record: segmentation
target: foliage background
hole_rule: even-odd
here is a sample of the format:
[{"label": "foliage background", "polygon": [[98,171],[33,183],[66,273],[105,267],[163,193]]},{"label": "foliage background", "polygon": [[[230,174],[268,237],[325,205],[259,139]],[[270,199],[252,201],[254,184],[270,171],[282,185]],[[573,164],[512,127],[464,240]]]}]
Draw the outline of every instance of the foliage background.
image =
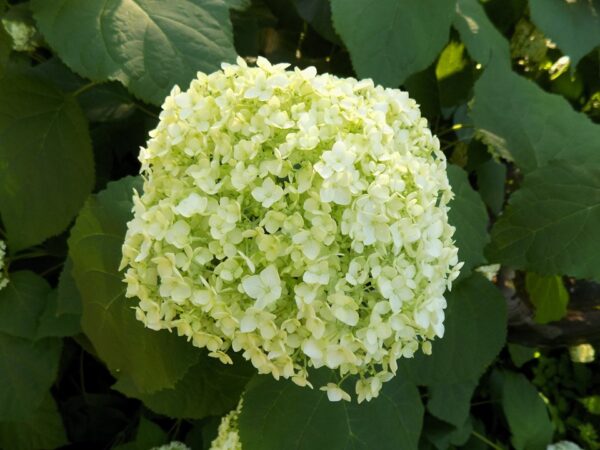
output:
[{"label": "foliage background", "polygon": [[[1,0],[0,5],[0,235],[9,248],[5,271],[11,282],[0,294],[0,449],[146,449],[178,438],[196,449],[208,448],[221,416],[235,406],[243,390],[246,398],[239,426],[244,450],[317,449],[544,449],[551,442],[566,438],[588,449],[600,449],[600,372],[589,347],[576,345],[599,339],[600,219],[600,3],[596,0],[283,0]],[[139,186],[137,152],[156,123],[161,101],[175,83],[185,88],[198,69],[209,73],[238,54],[251,59],[259,55],[344,76],[369,77],[386,86],[406,89],[419,102],[450,161],[449,175],[456,195],[451,216],[465,269],[448,298],[447,335],[434,345],[433,356],[401,361],[399,375],[385,387],[380,398],[366,405],[328,403],[322,393],[257,376],[239,357],[233,367],[224,366],[170,333],[145,330],[135,319],[118,268],[125,224],[130,215],[132,187]],[[484,273],[476,268],[491,264],[502,264]]]}]

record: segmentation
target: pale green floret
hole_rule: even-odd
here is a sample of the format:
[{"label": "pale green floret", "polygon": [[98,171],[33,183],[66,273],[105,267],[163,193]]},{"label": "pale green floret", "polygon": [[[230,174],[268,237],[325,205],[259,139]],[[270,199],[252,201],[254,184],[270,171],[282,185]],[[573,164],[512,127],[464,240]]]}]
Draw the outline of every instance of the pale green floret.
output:
[{"label": "pale green floret", "polygon": [[[327,366],[342,375],[358,374],[356,389],[359,402],[376,397],[383,383],[396,373],[398,357],[411,358],[419,348],[429,354],[432,339],[444,336],[444,294],[458,274],[460,266],[447,215],[452,193],[446,173],[446,159],[415,102],[403,91],[375,86],[371,80],[342,79],[328,74],[317,75],[314,68],[287,70],[288,64],[273,65],[259,57],[257,67],[248,67],[242,59],[210,75],[199,73],[186,93],[175,87],[163,105],[159,123],[140,155],[145,191],[134,196],[134,218],[130,221],[122,253],[128,297],[138,297],[137,316],[150,329],[173,329],[227,364],[229,349],[242,353],[260,372],[291,379],[301,386],[310,386],[307,368]],[[350,398],[329,384],[324,388],[332,401]]]},{"label": "pale green floret", "polygon": [[0,240],[0,290],[7,286],[9,281],[6,271],[5,266],[6,246],[4,242]]},{"label": "pale green floret", "polygon": [[183,443],[178,441],[173,441],[173,442],[158,447],[154,447],[149,450],[191,450],[190,448]]},{"label": "pale green floret", "polygon": [[549,445],[546,450],[584,450],[575,443],[568,441],[561,441],[560,442],[553,444]]},{"label": "pale green floret", "polygon": [[212,442],[209,450],[242,450],[242,446],[239,435],[238,421],[241,411],[243,403],[242,399],[236,409],[232,411],[222,418],[221,422],[218,428],[218,435]]}]

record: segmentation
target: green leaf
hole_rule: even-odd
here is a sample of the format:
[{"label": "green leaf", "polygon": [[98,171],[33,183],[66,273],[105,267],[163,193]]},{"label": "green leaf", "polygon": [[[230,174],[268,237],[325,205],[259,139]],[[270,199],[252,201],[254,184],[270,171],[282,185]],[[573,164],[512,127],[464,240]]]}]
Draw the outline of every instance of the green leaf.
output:
[{"label": "green leaf", "polygon": [[210,416],[219,416],[235,408],[244,389],[250,377],[255,373],[254,369],[247,364],[234,363],[233,366],[226,365],[217,360],[202,354],[198,363],[191,367],[182,379],[177,382],[174,387],[147,394],[138,391],[129,378],[122,378],[112,387],[127,396],[139,399],[150,409],[154,412],[174,418],[201,419]]},{"label": "green leaf", "polygon": [[60,448],[68,443],[63,423],[56,404],[50,393],[47,393],[44,398],[40,406],[21,420],[12,422],[0,422],[0,448],[7,450],[40,450]]},{"label": "green leaf", "polygon": [[[467,442],[473,431],[473,423],[470,417],[457,426],[454,426],[439,420],[432,416],[428,415],[425,418],[424,428],[421,440],[421,445],[428,441],[434,446],[429,449],[447,450],[456,448],[453,446],[461,446]],[[424,450],[428,448],[421,446],[420,450]]]},{"label": "green leaf", "polygon": [[155,423],[143,417],[140,420],[140,421],[136,435],[136,444],[140,450],[146,450],[155,446],[159,446],[163,444],[168,440],[168,436],[162,429],[162,428]]},{"label": "green leaf", "polygon": [[431,414],[440,419],[457,427],[464,425],[469,416],[471,405],[471,399],[477,385],[477,381],[470,380],[465,382],[449,384],[445,383],[435,384],[429,387],[429,400],[427,404],[427,409]]},{"label": "green leaf", "polygon": [[569,299],[569,295],[565,287],[561,276],[543,276],[530,272],[526,276],[526,288],[529,295],[529,298],[535,307],[535,321],[542,324],[554,321],[559,320],[565,316],[567,311],[567,306]]},{"label": "green leaf", "polygon": [[536,349],[531,347],[524,346],[519,344],[509,343],[507,347],[511,359],[513,363],[517,368],[521,368],[525,364],[535,358]]},{"label": "green leaf", "polygon": [[209,73],[219,69],[221,62],[231,62],[235,57],[235,53],[228,7],[223,1],[173,0],[166,2],[155,0],[89,0],[83,3],[78,0],[32,0],[33,15],[46,39],[66,64],[81,75],[96,81],[119,80],[139,98],[159,105],[175,84],[186,87],[199,70]]},{"label": "green leaf", "polygon": [[563,0],[529,0],[531,18],[547,37],[557,44],[564,54],[570,57],[573,68],[577,65],[581,58],[587,54],[600,44],[600,0],[575,1]]},{"label": "green leaf", "polygon": [[508,207],[492,229],[492,241],[486,253],[490,262],[498,262],[513,268],[534,271],[542,275],[566,274],[574,277],[600,279],[600,241],[597,237],[600,226],[600,166],[589,164],[572,164],[564,162],[556,162],[537,170],[526,176],[522,187],[511,196]]},{"label": "green leaf", "polygon": [[61,314],[58,312],[59,308],[58,290],[53,290],[47,294],[45,309],[40,317],[37,337],[62,337],[73,336],[81,332],[81,327],[80,322],[81,318],[81,314]]},{"label": "green leaf", "polygon": [[0,421],[12,421],[26,419],[29,414],[39,406],[56,378],[62,343],[60,339],[50,338],[39,340],[35,342],[1,333],[0,334],[0,374],[2,374],[2,382],[0,386]]},{"label": "green leaf", "polygon": [[456,14],[453,21],[453,25],[458,31],[470,55],[481,64],[486,65],[492,58],[509,67],[510,61],[510,54],[508,42],[489,19],[481,3],[477,0],[458,0],[456,7]]},{"label": "green leaf", "polygon": [[251,6],[251,0],[225,0],[225,2],[229,8],[234,10],[243,11],[247,9]]},{"label": "green leaf", "polygon": [[511,372],[501,372],[501,397],[502,407],[512,435],[511,441],[516,450],[545,450],[552,440],[553,429],[546,406],[535,387],[530,383],[524,375]]},{"label": "green leaf", "polygon": [[520,76],[496,63],[491,63],[475,85],[475,91],[471,114],[475,126],[494,145],[511,154],[519,168],[528,173],[554,159],[565,159],[583,162],[600,161],[600,155],[597,144],[600,140],[600,126],[593,123],[582,113],[575,112],[565,99],[557,95],[547,93],[531,81]]},{"label": "green leaf", "polygon": [[464,46],[462,43],[455,41],[450,41],[446,47],[443,50],[440,55],[436,65],[436,77],[438,80],[442,80],[455,74],[463,70],[467,66],[468,62],[464,57]]},{"label": "green leaf", "polygon": [[[72,93],[86,84],[86,80],[82,78],[69,69],[58,57],[54,56],[31,68],[30,74],[54,86],[65,92]],[[81,98],[78,97],[79,102],[81,105]]]},{"label": "green leaf", "polygon": [[330,0],[293,0],[295,6],[299,15],[315,29],[321,36],[330,41],[337,44],[341,43],[333,27],[331,16],[331,11]]},{"label": "green leaf", "polygon": [[133,99],[127,91],[122,85],[115,82],[116,83],[106,83],[95,86],[80,95],[79,101],[88,119],[92,122],[104,122],[122,120],[130,116],[136,110],[136,105]]},{"label": "green leaf", "polygon": [[35,339],[38,331],[39,320],[44,310],[50,290],[48,283],[41,276],[29,271],[11,272],[9,284],[4,289],[0,290],[0,332],[8,334],[12,336],[30,339]]},{"label": "green leaf", "polygon": [[583,398],[579,400],[589,413],[596,415],[600,415],[600,395],[594,395]]},{"label": "green leaf", "polygon": [[505,196],[505,186],[507,170],[505,165],[490,158],[489,160],[479,165],[476,170],[479,192],[483,200],[491,211],[495,214],[499,214],[503,207]]},{"label": "green leaf", "polygon": [[409,0],[357,0],[350,2],[346,0],[331,0],[332,14],[334,26],[349,50],[354,68],[359,78],[373,78],[375,82],[388,87],[396,87],[402,83],[411,75],[424,69],[432,63],[448,39],[455,1],[451,0],[421,0],[417,2]]},{"label": "green leaf", "polygon": [[433,342],[432,354],[428,356],[418,352],[413,359],[399,359],[400,377],[405,376],[417,383],[424,385],[460,383],[478,379],[498,354],[505,343],[507,315],[505,300],[497,288],[485,278],[477,274],[473,274],[453,287],[451,293],[447,294],[448,306],[446,313],[444,337]]},{"label": "green leaf", "polygon": [[436,77],[435,70],[435,64],[424,70],[408,77],[404,84],[404,88],[409,92],[410,97],[416,100],[419,105],[422,115],[431,121],[440,115],[440,110],[441,106],[439,88]]},{"label": "green leaf", "polygon": [[62,315],[81,315],[82,309],[82,302],[80,294],[72,274],[73,268],[73,262],[71,258],[67,256],[63,269],[59,278],[57,289],[57,314]]},{"label": "green leaf", "polygon": [[81,320],[82,304],[80,295],[71,273],[73,265],[71,258],[67,257],[61,273],[59,279],[57,288],[48,293],[45,308],[40,318],[37,334],[38,338],[53,336],[60,337],[73,336],[81,332]]},{"label": "green leaf", "polygon": [[[250,382],[244,395],[244,403],[239,420],[240,436],[244,450],[311,450],[319,449],[338,450],[396,450],[400,448],[404,450],[417,449],[423,418],[423,409],[417,387],[398,376],[385,384],[379,397],[367,403],[329,402],[325,393],[317,389],[301,388],[288,381],[275,381],[271,376],[257,376]],[[315,387],[326,383],[330,377],[328,372],[315,373]]]},{"label": "green leaf", "polygon": [[471,187],[466,172],[456,165],[448,165],[448,175],[455,197],[450,203],[449,222],[456,227],[454,239],[459,250],[458,258],[465,263],[461,271],[461,277],[467,277],[474,268],[485,263],[484,248],[490,240],[487,232],[488,218],[485,206],[479,194]]},{"label": "green leaf", "polygon": [[466,54],[464,45],[460,42],[452,40],[442,51],[437,62],[435,71],[440,93],[440,100],[443,107],[450,107],[465,103],[468,98],[470,92],[474,81],[474,74],[473,67]]},{"label": "green leaf", "polygon": [[198,357],[197,349],[183,339],[165,331],[159,332],[145,329],[142,323],[136,320],[133,308],[136,301],[124,298],[125,286],[122,275],[118,270],[121,258],[121,248],[126,229],[126,222],[131,218],[132,194],[134,188],[140,189],[140,179],[129,177],[108,184],[107,189],[90,198],[83,207],[72,230],[69,242],[70,255],[73,261],[73,275],[83,301],[82,328],[92,343],[98,355],[116,376],[130,376],[138,389],[147,392],[173,387]]},{"label": "green leaf", "polygon": [[0,213],[7,232],[8,244],[12,252],[43,242],[47,238],[63,231],[69,224],[91,190],[94,182],[93,156],[87,124],[74,97],[64,94],[45,82],[24,73],[16,74],[6,74],[0,81]]}]

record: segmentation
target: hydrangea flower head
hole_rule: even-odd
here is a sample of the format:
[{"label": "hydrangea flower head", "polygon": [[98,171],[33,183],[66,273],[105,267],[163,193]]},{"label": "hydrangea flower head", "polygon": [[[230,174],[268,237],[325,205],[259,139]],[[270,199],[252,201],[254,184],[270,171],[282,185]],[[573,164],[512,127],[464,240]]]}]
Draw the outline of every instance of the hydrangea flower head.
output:
[{"label": "hydrangea flower head", "polygon": [[550,445],[548,445],[547,450],[583,450],[579,445],[573,442],[567,441],[561,441]]},{"label": "hydrangea flower head", "polygon": [[[430,340],[444,335],[444,290],[449,289],[460,267],[447,218],[448,205],[453,195],[446,174],[446,159],[415,102],[403,91],[375,86],[371,80],[344,79],[328,74],[317,75],[315,68],[288,70],[288,64],[273,65],[261,57],[253,68],[241,60],[209,75],[200,73],[185,93],[176,86],[165,100],[158,125],[140,155],[144,185],[143,193],[134,195],[134,218],[129,222],[123,252],[128,297],[138,297],[137,318],[149,328],[174,330],[225,363],[231,362],[227,351],[241,352],[260,372],[291,379],[301,386],[310,386],[309,368],[329,367],[343,375],[357,375],[356,392],[360,401],[376,397],[382,384],[396,372],[398,358],[431,351]],[[350,398],[329,385],[324,387],[331,401]]]},{"label": "hydrangea flower head", "polygon": [[209,450],[242,450],[242,445],[240,440],[238,422],[243,404],[243,399],[242,399],[235,410],[233,410],[223,417],[218,428],[218,436],[211,442],[211,446]]},{"label": "hydrangea flower head", "polygon": [[181,442],[177,441],[171,441],[173,442],[160,446],[151,448],[150,450],[191,450],[188,446]]}]

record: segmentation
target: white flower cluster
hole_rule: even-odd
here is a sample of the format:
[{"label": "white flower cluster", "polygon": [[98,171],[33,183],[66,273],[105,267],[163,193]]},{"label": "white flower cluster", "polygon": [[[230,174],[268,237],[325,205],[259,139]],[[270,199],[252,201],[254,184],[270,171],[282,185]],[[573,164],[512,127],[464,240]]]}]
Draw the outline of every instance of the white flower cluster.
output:
[{"label": "white flower cluster", "polygon": [[190,448],[183,443],[178,441],[172,441],[171,443],[163,445],[158,447],[154,447],[149,450],[191,450]]},{"label": "white flower cluster", "polygon": [[0,240],[0,290],[7,286],[7,285],[9,281],[5,273],[5,266],[4,268],[5,261],[4,261],[6,254],[6,246],[4,242]]},{"label": "white flower cluster", "polygon": [[242,450],[242,446],[239,435],[238,420],[242,408],[243,400],[240,400],[237,408],[222,418],[221,422],[218,428],[218,435],[212,442],[209,450]]},{"label": "white flower cluster", "polygon": [[583,450],[580,446],[575,443],[568,441],[561,441],[547,446],[547,450]]},{"label": "white flower cluster", "polygon": [[[403,91],[375,86],[371,80],[342,79],[328,74],[317,75],[315,68],[287,70],[288,64],[273,65],[259,57],[256,67],[248,67],[242,59],[210,75],[199,73],[186,93],[175,87],[164,102],[159,123],[140,155],[145,191],[134,196],[134,217],[129,223],[122,254],[128,297],[138,297],[137,318],[152,330],[173,329],[227,364],[229,348],[242,353],[260,372],[291,379],[301,386],[309,385],[308,367],[336,369],[341,376],[358,375],[356,390],[359,401],[376,397],[383,383],[396,372],[398,357],[410,358],[419,348],[429,354],[433,337],[444,335],[444,294],[458,274],[457,250],[452,239],[454,228],[447,222],[448,201],[453,197],[446,173],[446,159],[415,102]],[[326,387],[330,400],[349,399],[334,385]]]}]

